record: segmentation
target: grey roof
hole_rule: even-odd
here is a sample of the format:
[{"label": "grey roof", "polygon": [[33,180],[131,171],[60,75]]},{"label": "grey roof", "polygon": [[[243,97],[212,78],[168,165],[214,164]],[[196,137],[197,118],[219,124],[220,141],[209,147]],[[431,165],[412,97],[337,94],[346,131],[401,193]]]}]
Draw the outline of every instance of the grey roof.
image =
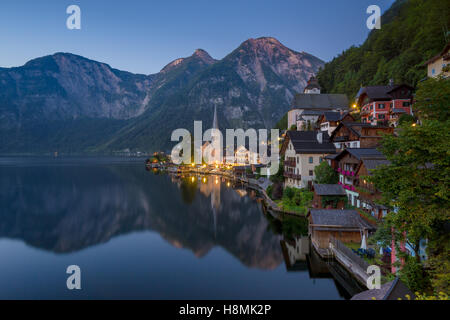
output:
[{"label": "grey roof", "polygon": [[[287,135],[291,141],[317,141],[317,132],[315,131],[306,131],[290,130],[286,133]],[[329,137],[327,132],[323,132],[324,142],[325,140],[329,141]]]},{"label": "grey roof", "polygon": [[348,152],[359,160],[364,159],[362,158],[379,159],[385,159],[385,157],[381,152],[374,148],[346,148],[340,153],[347,152]]},{"label": "grey roof", "polygon": [[388,160],[384,159],[364,159],[363,157],[362,162],[363,162],[365,167],[369,170],[372,170],[381,165],[388,165],[392,163]]},{"label": "grey roof", "polygon": [[413,89],[413,88],[409,86],[404,84],[399,84],[401,85],[395,85],[375,86],[371,86],[361,87],[357,94],[356,98],[359,99],[360,96],[365,93],[371,100],[389,100],[393,99],[391,93],[395,90],[401,87],[405,86],[411,89]]},{"label": "grey roof", "polygon": [[317,139],[318,132],[312,131],[288,131],[287,134],[289,138],[293,145],[294,149],[296,153],[304,153],[308,154],[323,153],[336,153],[336,149],[333,143],[330,142],[328,134],[325,132],[321,132],[323,137],[322,143],[319,143]]},{"label": "grey roof", "polygon": [[325,159],[329,159],[332,160],[336,158],[339,154],[337,152],[336,154],[332,154],[325,156]]},{"label": "grey roof", "polygon": [[314,187],[314,191],[317,195],[330,196],[338,196],[343,195],[345,197],[346,193],[344,189],[341,185],[337,184],[314,184],[313,187]]},{"label": "grey roof", "polygon": [[415,297],[415,296],[398,277],[394,280],[384,284],[378,289],[367,290],[353,296],[350,300],[398,300],[399,298],[403,300],[407,300],[406,295],[409,295],[412,301]]},{"label": "grey roof", "polygon": [[347,121],[342,121],[338,126],[332,133],[331,136],[334,137],[341,127],[346,127],[353,132],[359,137],[361,137],[362,129],[363,127],[367,127],[379,129],[389,129],[389,127],[382,125],[373,125],[370,123],[351,122]]},{"label": "grey roof", "polygon": [[295,95],[294,100],[292,104],[292,109],[323,109],[327,110],[338,109],[348,109],[349,103],[347,96],[344,94],[310,94],[300,93]]},{"label": "grey roof", "polygon": [[293,146],[296,153],[304,153],[308,154],[321,153],[335,153],[336,149],[333,143],[329,142],[325,142],[320,143],[316,140],[314,141],[292,141]]},{"label": "grey roof", "polygon": [[324,112],[323,110],[306,110],[301,113],[302,117],[304,115],[317,116],[319,116],[325,113]]},{"label": "grey roof", "polygon": [[328,121],[339,121],[347,115],[348,113],[345,112],[341,114],[340,112],[332,111],[327,111],[325,112],[324,113],[324,118]]},{"label": "grey roof", "polygon": [[308,215],[311,215],[313,225],[321,225],[321,227],[316,227],[316,230],[328,230],[326,226],[338,226],[344,229],[373,229],[375,228],[363,219],[361,217],[356,210],[350,209],[351,210],[329,209],[310,209]]}]

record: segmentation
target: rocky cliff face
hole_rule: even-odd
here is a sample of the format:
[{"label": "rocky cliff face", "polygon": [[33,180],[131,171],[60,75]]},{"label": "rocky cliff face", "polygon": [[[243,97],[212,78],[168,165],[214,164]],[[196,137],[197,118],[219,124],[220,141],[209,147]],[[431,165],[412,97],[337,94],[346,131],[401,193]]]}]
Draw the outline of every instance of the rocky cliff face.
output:
[{"label": "rocky cliff face", "polygon": [[[169,148],[171,131],[177,128],[191,128],[194,120],[203,120],[207,127],[212,121],[212,109],[217,106],[221,128],[270,128],[287,111],[295,93],[302,91],[309,77],[323,65],[323,61],[307,53],[290,50],[274,38],[265,37],[246,41],[222,60],[216,61],[204,50],[198,49],[189,57],[177,59],[166,66],[157,75],[139,75],[113,69],[108,65],[70,54],[61,53],[33,60],[18,68],[0,68],[0,130],[4,139],[0,140],[0,152],[61,151],[108,151],[128,148],[149,151]],[[87,137],[78,136],[82,131]]]},{"label": "rocky cliff face", "polygon": [[0,111],[1,117],[0,126],[4,128],[24,125],[30,121],[43,121],[62,120],[82,118],[96,118],[127,119],[139,116],[144,112],[148,97],[146,97],[154,76],[137,75],[113,69],[108,65],[70,54],[58,53],[53,55],[33,60],[22,67],[7,69],[0,69]]}]

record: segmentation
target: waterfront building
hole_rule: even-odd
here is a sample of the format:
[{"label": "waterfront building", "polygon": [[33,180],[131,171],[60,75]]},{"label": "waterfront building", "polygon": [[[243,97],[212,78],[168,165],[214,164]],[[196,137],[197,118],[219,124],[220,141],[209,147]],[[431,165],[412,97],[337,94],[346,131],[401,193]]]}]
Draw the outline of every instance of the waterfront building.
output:
[{"label": "waterfront building", "polygon": [[381,192],[374,187],[373,183],[369,182],[368,177],[372,175],[372,171],[378,167],[381,166],[390,164],[390,162],[384,158],[373,159],[369,158],[362,157],[355,171],[355,174],[357,178],[356,185],[356,189],[359,195],[357,200],[359,201],[360,207],[362,209],[369,213],[377,219],[381,219],[387,215],[388,211],[387,207],[378,203],[381,197]]},{"label": "waterfront building", "polygon": [[323,132],[305,131],[288,131],[282,145],[280,154],[284,159],[284,168],[285,186],[300,188],[310,188],[315,177],[314,168],[322,162],[327,155],[336,153],[336,150],[333,144],[329,142],[328,134]]},{"label": "waterfront building", "polygon": [[364,234],[367,240],[369,232],[374,230],[375,228],[361,217],[356,210],[326,209],[310,209],[307,215],[309,223],[309,236],[310,234],[312,244],[319,253],[328,248],[332,237],[345,243],[361,243],[362,237]]},{"label": "waterfront building", "polygon": [[413,92],[414,88],[405,84],[395,85],[392,81],[387,85],[362,87],[357,94],[356,99],[357,105],[360,109],[361,119],[362,123],[370,123],[375,125],[380,124],[388,125],[391,115],[402,113],[413,115],[413,110],[412,106],[413,98]]},{"label": "waterfront building", "polygon": [[339,183],[345,190],[350,204],[356,207],[361,207],[361,202],[359,198],[359,193],[357,189],[358,183],[357,169],[362,159],[369,160],[367,159],[376,160],[385,160],[385,156],[381,152],[374,148],[347,148],[340,152],[335,159],[338,163]]}]

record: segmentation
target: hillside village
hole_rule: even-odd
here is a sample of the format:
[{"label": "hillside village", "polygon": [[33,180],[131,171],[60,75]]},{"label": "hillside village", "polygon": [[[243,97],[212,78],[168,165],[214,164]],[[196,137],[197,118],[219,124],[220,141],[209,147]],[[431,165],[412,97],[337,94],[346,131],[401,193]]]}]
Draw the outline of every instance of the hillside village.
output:
[{"label": "hillside village", "polygon": [[[400,208],[387,205],[380,189],[373,178],[375,172],[381,172],[392,163],[383,152],[383,142],[387,136],[398,137],[406,126],[412,128],[421,127],[424,113],[416,108],[415,88],[402,83],[396,84],[392,80],[385,84],[361,87],[352,103],[344,94],[322,94],[318,80],[312,76],[303,92],[295,96],[287,116],[286,130],[280,133],[280,171],[269,179],[260,175],[261,165],[257,155],[248,151],[248,145],[237,146],[235,150],[236,163],[206,163],[199,165],[173,167],[169,165],[169,170],[179,174],[195,173],[224,175],[253,185],[265,195],[268,208],[284,214],[302,216],[308,218],[311,243],[321,257],[333,256],[363,284],[367,279],[366,268],[375,261],[381,264],[384,281],[393,286],[405,286],[398,280],[389,282],[405,265],[405,255],[412,257],[425,266],[428,262],[427,249],[428,238],[410,240],[405,230],[399,234],[392,228],[380,239],[381,230],[385,229],[385,220],[391,212],[396,213]],[[438,79],[448,84],[449,44],[442,52],[426,63],[429,78]],[[156,168],[171,162],[167,156],[161,163],[161,154],[156,154],[147,164]],[[213,128],[219,127],[215,109]],[[428,162],[425,167],[434,165]]]}]

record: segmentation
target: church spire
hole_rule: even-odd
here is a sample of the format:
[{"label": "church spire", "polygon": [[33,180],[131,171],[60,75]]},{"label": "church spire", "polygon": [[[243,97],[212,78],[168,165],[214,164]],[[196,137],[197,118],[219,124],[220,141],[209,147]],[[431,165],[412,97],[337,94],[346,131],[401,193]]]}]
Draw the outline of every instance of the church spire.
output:
[{"label": "church spire", "polygon": [[215,105],[214,107],[214,112],[213,123],[212,128],[215,129],[219,129],[218,121],[217,116],[217,109]]}]

